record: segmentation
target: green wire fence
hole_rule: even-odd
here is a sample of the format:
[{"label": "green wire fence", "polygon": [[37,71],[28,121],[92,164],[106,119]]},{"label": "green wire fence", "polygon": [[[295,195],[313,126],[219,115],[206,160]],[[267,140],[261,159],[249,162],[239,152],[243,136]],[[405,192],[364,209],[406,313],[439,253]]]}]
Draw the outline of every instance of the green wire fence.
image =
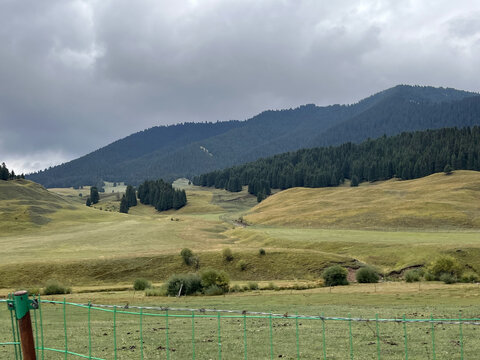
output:
[{"label": "green wire fence", "polygon": [[[307,359],[465,359],[478,358],[480,343],[477,339],[480,332],[480,318],[463,318],[461,312],[457,318],[436,319],[432,317],[409,319],[405,315],[399,318],[379,318],[378,314],[371,318],[346,317],[314,316],[211,309],[196,309],[107,305],[95,304],[81,304],[64,301],[42,300],[39,296],[31,298],[39,305],[31,315],[36,346],[37,359],[70,359],[79,358],[99,360],[116,359],[214,359],[272,359],[276,358]],[[0,299],[1,306],[0,310],[0,359],[22,359],[18,329],[12,304],[13,299],[11,295],[6,299]]]}]

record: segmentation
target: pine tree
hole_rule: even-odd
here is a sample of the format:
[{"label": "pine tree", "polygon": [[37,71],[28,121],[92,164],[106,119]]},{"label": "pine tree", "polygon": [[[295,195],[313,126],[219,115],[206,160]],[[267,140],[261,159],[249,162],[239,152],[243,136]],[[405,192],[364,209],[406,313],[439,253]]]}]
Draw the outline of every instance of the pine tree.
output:
[{"label": "pine tree", "polygon": [[6,166],[4,162],[3,162],[0,168],[0,180],[8,180],[9,178],[9,171]]},{"label": "pine tree", "polygon": [[91,205],[91,201],[90,197],[87,197],[86,204],[86,206],[90,207]]},{"label": "pine tree", "polygon": [[128,204],[128,202],[125,196],[124,194],[121,200],[120,207],[120,213],[128,213],[129,209]]},{"label": "pine tree", "polygon": [[135,189],[130,185],[128,185],[126,189],[126,194],[125,194],[127,201],[128,207],[136,206],[137,204],[137,199]]},{"label": "pine tree", "polygon": [[97,187],[94,186],[90,188],[90,199],[92,204],[95,204],[99,202],[99,195]]}]

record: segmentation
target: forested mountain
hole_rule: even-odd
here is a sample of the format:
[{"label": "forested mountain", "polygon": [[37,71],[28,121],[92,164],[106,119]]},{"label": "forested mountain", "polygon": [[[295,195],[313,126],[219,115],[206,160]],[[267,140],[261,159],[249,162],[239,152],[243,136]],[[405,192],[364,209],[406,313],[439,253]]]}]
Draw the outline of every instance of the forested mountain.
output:
[{"label": "forested mountain", "polygon": [[249,186],[249,192],[254,193],[268,191],[272,188],[285,189],[293,187],[320,187],[337,186],[349,178],[353,187],[364,181],[386,180],[395,177],[403,179],[411,179],[423,177],[441,171],[450,172],[455,169],[480,171],[480,126],[461,128],[448,128],[404,133],[391,137],[383,136],[374,140],[368,140],[360,144],[346,143],[342,145],[301,150],[255,161],[244,165],[200,175],[194,178],[194,184],[204,186],[213,186],[233,191],[240,191],[236,188],[231,189],[230,184],[238,183]]},{"label": "forested mountain", "polygon": [[335,105],[323,107],[306,105],[293,109],[263,112],[249,120],[211,123],[189,123],[171,126],[155,127],[129,136],[73,161],[26,176],[48,187],[59,187],[97,184],[99,180],[122,181],[136,185],[147,179],[162,178],[169,181],[179,177],[192,177],[199,174],[255,160],[259,158],[308,147],[340,144],[348,141],[355,142],[384,135],[393,135],[404,131],[480,125],[480,98],[478,94],[452,89],[401,85],[381,92],[352,105]]}]

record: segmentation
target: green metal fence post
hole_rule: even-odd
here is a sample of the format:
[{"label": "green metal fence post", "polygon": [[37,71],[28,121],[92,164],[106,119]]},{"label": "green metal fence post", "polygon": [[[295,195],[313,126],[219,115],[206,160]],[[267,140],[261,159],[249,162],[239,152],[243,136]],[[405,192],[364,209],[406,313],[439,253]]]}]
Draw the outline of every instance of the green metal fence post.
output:
[{"label": "green metal fence post", "polygon": [[432,346],[432,350],[433,360],[436,360],[436,355],[435,338],[435,326],[434,321],[433,314],[431,314],[431,328]]},{"label": "green metal fence post", "polygon": [[404,335],[405,351],[405,360],[408,360],[408,340],[406,324],[406,318],[404,313],[403,318]]},{"label": "green metal fence post", "polygon": [[355,359],[354,358],[353,343],[352,329],[351,324],[351,314],[348,314],[349,320],[348,318],[349,328],[349,336],[350,352],[350,356],[351,360]]},{"label": "green metal fence post", "polygon": [[66,300],[64,296],[63,303],[63,309],[64,327],[64,332],[65,340],[64,338],[65,348],[65,359],[69,358],[68,357],[68,341],[67,332],[66,313]]},{"label": "green metal fence post", "polygon": [[91,335],[91,304],[89,301],[88,306],[88,334],[89,352],[89,359],[91,359],[92,355]]},{"label": "green metal fence post", "polygon": [[169,341],[169,321],[168,308],[166,311],[166,317],[165,315],[166,323],[166,346],[167,360],[169,360],[170,356]]},{"label": "green metal fence post", "polygon": [[459,315],[459,322],[460,340],[460,344],[461,356],[461,360],[465,359],[464,358],[463,340],[462,320],[462,315],[460,310]]},{"label": "green metal fence post", "polygon": [[270,343],[270,358],[272,359],[274,358],[273,347],[273,330],[272,317],[272,313],[270,313],[269,318],[269,325]]},{"label": "green metal fence post", "polygon": [[379,326],[378,315],[377,313],[375,317],[376,319],[376,333],[377,351],[377,356],[378,360],[381,360],[380,340],[379,331]]},{"label": "green metal fence post", "polygon": [[140,330],[139,328],[140,334],[140,340],[141,356],[141,360],[145,359],[144,358],[143,349],[144,348],[143,343],[144,343],[143,338],[143,308],[140,308]]},{"label": "green metal fence post", "polygon": [[[39,350],[39,335],[37,319],[37,313],[36,309],[34,309],[34,313],[35,329],[35,337],[36,335],[35,343],[38,345],[34,348],[36,348],[36,357],[38,360]],[[36,301],[37,301],[39,307],[38,299],[34,296],[33,300]]]},{"label": "green metal fence post", "polygon": [[244,314],[243,318],[244,328],[243,326],[244,334],[244,359],[247,360],[248,357],[247,352],[247,338],[246,321],[246,314]]},{"label": "green metal fence post", "polygon": [[41,340],[42,359],[43,360],[44,360],[44,340],[43,325],[42,308],[41,303],[41,299],[39,294],[38,297],[38,306],[40,322]]},{"label": "green metal fence post", "polygon": [[192,359],[195,359],[195,319],[194,321],[195,315],[193,310],[192,313]]},{"label": "green metal fence post", "polygon": [[325,325],[325,319],[323,311],[322,313],[322,331],[323,349],[323,356],[324,360],[328,359],[327,358],[326,351],[326,342]]},{"label": "green metal fence post", "polygon": [[221,339],[221,330],[220,313],[218,312],[217,311],[218,329],[218,354],[219,360],[223,359],[222,358],[222,351],[221,346],[222,348]]},{"label": "green metal fence post", "polygon": [[297,355],[297,359],[300,359],[299,339],[299,328],[298,319],[298,315],[296,312],[296,341]]},{"label": "green metal fence post", "polygon": [[15,360],[19,359],[19,353],[21,357],[21,350],[19,346],[19,339],[17,336],[17,330],[16,321],[14,321],[13,309],[14,309],[13,301],[13,297],[11,293],[10,295],[9,293],[8,298],[11,302],[8,304],[10,312],[11,324],[12,334],[14,346],[15,356]]},{"label": "green metal fence post", "polygon": [[117,360],[117,350],[116,337],[117,339],[116,332],[116,306],[114,306],[113,313],[113,329],[114,353],[114,359]]}]

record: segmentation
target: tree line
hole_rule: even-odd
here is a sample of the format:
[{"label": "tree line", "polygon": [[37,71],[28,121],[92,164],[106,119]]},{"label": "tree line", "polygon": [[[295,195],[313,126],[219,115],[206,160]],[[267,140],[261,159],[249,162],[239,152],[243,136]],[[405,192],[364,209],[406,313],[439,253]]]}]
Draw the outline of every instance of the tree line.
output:
[{"label": "tree line", "polygon": [[228,184],[239,182],[243,185],[247,185],[250,193],[257,195],[262,191],[266,194],[269,188],[284,189],[295,187],[322,187],[337,186],[348,179],[353,187],[364,181],[370,182],[390,179],[394,177],[407,180],[426,176],[438,172],[444,171],[446,167],[453,170],[473,170],[480,171],[480,126],[460,128],[449,128],[412,132],[406,132],[390,137],[384,136],[374,140],[370,139],[359,144],[349,142],[339,146],[334,146],[299,150],[262,159],[239,166],[200,175],[193,179],[194,185],[223,188],[231,191]]},{"label": "tree line", "polygon": [[21,179],[25,179],[25,178],[24,174],[18,175],[16,175],[13,169],[10,172],[9,170],[4,162],[3,161],[0,167],[0,180],[9,181],[7,180]]},{"label": "tree line", "polygon": [[173,185],[160,179],[155,181],[148,180],[139,185],[138,190],[138,198],[142,204],[154,206],[157,211],[163,211],[171,209],[179,209],[187,204],[187,199],[185,190],[178,190],[173,188]]}]

